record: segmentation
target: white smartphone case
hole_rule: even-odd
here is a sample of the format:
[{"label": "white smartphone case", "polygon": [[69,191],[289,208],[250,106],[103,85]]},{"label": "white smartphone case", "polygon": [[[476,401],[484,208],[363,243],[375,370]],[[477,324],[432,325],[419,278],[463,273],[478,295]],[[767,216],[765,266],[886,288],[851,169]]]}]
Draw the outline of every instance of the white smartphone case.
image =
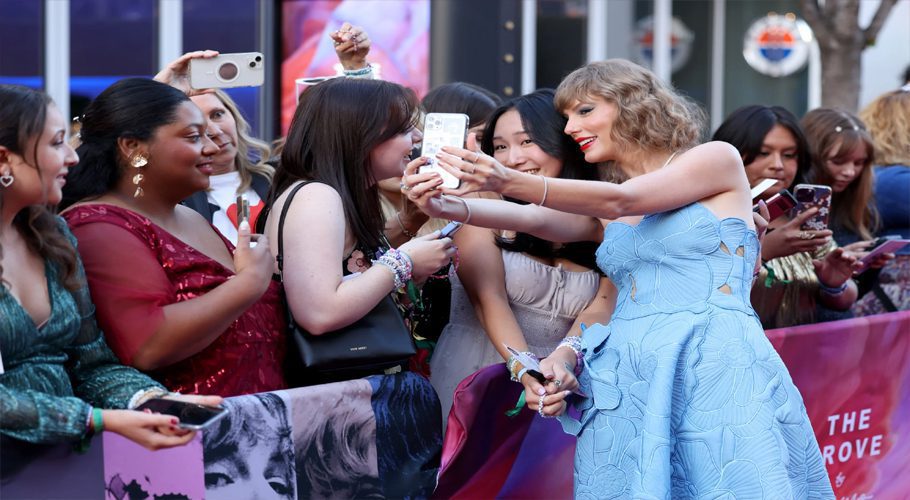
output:
[{"label": "white smartphone case", "polygon": [[247,86],[262,86],[264,81],[264,59],[263,54],[256,52],[238,53],[221,54],[215,58],[205,59],[191,59],[189,64],[190,86],[195,89],[222,88],[227,88]]},{"label": "white smartphone case", "polygon": [[435,171],[439,173],[443,180],[442,186],[446,188],[455,189],[459,186],[461,180],[435,164],[437,154],[443,146],[451,146],[463,148],[466,140],[469,121],[469,117],[465,114],[453,113],[428,113],[425,119],[421,156],[430,158],[434,163],[420,167],[420,172]]}]

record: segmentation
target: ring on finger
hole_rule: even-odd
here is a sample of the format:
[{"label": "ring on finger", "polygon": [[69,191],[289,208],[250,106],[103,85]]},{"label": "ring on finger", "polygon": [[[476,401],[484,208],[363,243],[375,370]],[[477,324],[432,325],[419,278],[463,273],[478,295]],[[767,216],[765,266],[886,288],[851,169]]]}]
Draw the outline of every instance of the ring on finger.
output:
[{"label": "ring on finger", "polygon": [[538,409],[538,413],[541,417],[546,418],[546,416],[543,412],[544,404],[544,402],[546,395],[541,395],[539,401]]},{"label": "ring on finger", "polygon": [[811,232],[807,231],[801,231],[799,234],[799,238],[803,240],[809,240],[814,238],[814,236]]},{"label": "ring on finger", "polygon": [[562,383],[563,382],[559,379],[556,379],[552,380],[552,382],[557,388],[561,387]]},{"label": "ring on finger", "polygon": [[403,192],[407,192],[411,190],[413,188],[403,182],[401,182],[400,185],[400,190]]}]

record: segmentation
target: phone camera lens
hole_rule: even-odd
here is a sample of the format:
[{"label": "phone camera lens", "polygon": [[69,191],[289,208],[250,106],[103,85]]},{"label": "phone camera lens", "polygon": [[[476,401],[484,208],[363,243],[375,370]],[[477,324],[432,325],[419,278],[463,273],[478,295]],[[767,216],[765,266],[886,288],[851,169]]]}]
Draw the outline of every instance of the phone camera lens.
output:
[{"label": "phone camera lens", "polygon": [[249,67],[251,68],[255,68],[257,65],[258,64],[254,61],[252,61],[249,63]]},{"label": "phone camera lens", "polygon": [[262,57],[260,56],[256,56],[255,59],[256,62],[260,62],[262,59]]},{"label": "phone camera lens", "polygon": [[222,80],[227,81],[232,81],[237,77],[239,73],[239,69],[235,63],[231,62],[226,62],[218,68],[218,75]]}]

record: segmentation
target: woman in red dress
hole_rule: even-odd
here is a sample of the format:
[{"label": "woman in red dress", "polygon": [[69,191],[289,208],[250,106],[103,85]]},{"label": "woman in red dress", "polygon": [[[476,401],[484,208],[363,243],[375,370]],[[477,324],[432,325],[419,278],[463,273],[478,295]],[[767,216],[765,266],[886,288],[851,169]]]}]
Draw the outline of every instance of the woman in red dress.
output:
[{"label": "woman in red dress", "polygon": [[208,187],[212,157],[219,149],[206,135],[204,116],[185,94],[164,84],[144,79],[125,79],[114,84],[93,100],[82,119],[80,159],[64,190],[63,213],[79,244],[99,322],[114,352],[125,363],[149,373],[172,391],[229,396],[282,389],[286,386],[282,371],[287,334],[278,283],[270,280],[274,264],[264,237],[251,247],[249,224],[242,224],[237,249],[196,212],[179,204],[180,200]]}]

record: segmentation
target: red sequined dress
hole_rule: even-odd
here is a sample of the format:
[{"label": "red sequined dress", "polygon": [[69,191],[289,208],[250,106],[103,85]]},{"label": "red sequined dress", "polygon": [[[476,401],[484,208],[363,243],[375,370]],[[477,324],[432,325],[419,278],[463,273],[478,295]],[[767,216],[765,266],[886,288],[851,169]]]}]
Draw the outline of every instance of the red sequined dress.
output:
[{"label": "red sequined dress", "polygon": [[[134,356],[164,320],[164,307],[204,295],[232,277],[233,272],[137,213],[110,204],[90,204],[75,207],[63,214],[78,241],[78,249],[84,263],[98,322],[110,346],[124,364],[131,365]],[[280,295],[280,284],[273,281],[263,296],[231,324],[225,332],[203,350],[188,358],[150,373],[170,390],[185,393],[214,394],[226,397],[282,389],[286,387],[283,370],[286,347],[286,317]],[[234,246],[222,237],[226,247],[233,254]]]}]

